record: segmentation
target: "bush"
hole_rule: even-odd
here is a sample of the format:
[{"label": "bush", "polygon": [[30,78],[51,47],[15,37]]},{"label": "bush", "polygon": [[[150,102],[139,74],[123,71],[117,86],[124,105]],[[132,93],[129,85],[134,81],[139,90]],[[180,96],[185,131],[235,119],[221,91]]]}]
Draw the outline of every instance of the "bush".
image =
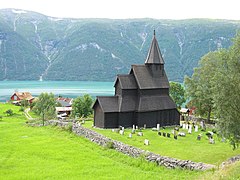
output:
[{"label": "bush", "polygon": [[108,141],[105,146],[105,148],[110,149],[114,149],[114,143],[112,141]]},{"label": "bush", "polygon": [[24,107],[22,105],[19,110],[19,111],[24,112]]},{"label": "bush", "polygon": [[9,116],[12,116],[13,114],[13,110],[12,109],[8,109],[5,113]]}]

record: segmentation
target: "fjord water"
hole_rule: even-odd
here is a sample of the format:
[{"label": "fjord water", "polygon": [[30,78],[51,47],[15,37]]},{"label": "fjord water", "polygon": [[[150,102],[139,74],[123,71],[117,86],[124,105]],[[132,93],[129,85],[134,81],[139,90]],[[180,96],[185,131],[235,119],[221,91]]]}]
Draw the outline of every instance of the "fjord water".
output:
[{"label": "fjord water", "polygon": [[30,92],[33,96],[37,96],[41,93],[44,92],[48,92],[48,93],[52,92],[55,96],[59,96],[70,97],[74,98],[78,96],[81,96],[85,94],[89,94],[94,97],[99,96],[104,96],[113,95],[114,93],[114,86],[113,88],[114,83],[112,82],[104,82],[82,81],[0,81],[0,102],[4,102],[9,100],[11,95],[16,91],[21,92]]}]

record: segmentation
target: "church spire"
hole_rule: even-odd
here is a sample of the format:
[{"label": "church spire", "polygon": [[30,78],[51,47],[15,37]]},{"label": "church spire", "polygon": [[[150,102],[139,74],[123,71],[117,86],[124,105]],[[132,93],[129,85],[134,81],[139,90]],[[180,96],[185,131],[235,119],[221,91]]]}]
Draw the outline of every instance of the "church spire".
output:
[{"label": "church spire", "polygon": [[164,64],[164,61],[161,54],[158,44],[157,40],[155,36],[155,31],[154,29],[154,34],[151,45],[149,50],[148,55],[146,59],[145,64]]}]

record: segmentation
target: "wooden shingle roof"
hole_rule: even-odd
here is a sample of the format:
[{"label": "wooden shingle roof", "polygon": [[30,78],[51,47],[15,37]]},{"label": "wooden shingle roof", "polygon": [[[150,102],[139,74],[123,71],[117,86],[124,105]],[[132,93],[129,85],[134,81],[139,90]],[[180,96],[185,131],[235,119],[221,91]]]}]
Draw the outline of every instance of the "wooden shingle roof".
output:
[{"label": "wooden shingle roof", "polygon": [[144,96],[140,97],[139,101],[138,110],[140,112],[155,111],[159,110],[174,109],[176,108],[176,104],[173,101],[170,96],[165,95],[163,96]]},{"label": "wooden shingle roof", "polygon": [[100,105],[102,110],[104,111],[102,112],[117,112],[119,111],[118,98],[117,96],[98,96],[93,106],[93,109],[98,102],[99,104]]},{"label": "wooden shingle roof", "polygon": [[161,52],[159,47],[158,44],[157,40],[155,36],[155,31],[154,29],[154,34],[151,45],[149,50],[148,55],[146,59],[145,64],[164,64],[164,60],[163,60]]},{"label": "wooden shingle roof", "polygon": [[132,71],[131,71],[134,75],[139,88],[142,89],[150,89],[165,88],[169,88],[169,82],[165,72],[164,70],[164,76],[160,75],[157,77],[153,77],[150,70],[148,66],[144,65],[132,65]]},{"label": "wooden shingle roof", "polygon": [[115,86],[117,81],[119,81],[121,88],[122,89],[137,89],[137,84],[134,76],[132,75],[134,74],[120,74],[122,75],[117,75],[117,78],[114,86]]}]

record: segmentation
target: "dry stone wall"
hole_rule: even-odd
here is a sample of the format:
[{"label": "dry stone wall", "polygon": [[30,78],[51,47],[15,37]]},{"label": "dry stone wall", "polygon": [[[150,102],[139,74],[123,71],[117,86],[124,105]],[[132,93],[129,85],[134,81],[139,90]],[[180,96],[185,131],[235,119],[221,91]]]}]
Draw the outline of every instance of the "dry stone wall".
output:
[{"label": "dry stone wall", "polygon": [[[194,162],[193,162],[189,160],[181,160],[169,157],[162,156],[148,151],[137,148],[112,139],[106,137],[94,131],[87,128],[84,128],[81,124],[77,122],[73,122],[72,125],[72,132],[80,136],[82,136],[86,138],[99,145],[106,147],[110,144],[111,144],[114,149],[120,152],[125,154],[136,158],[141,156],[145,158],[148,161],[156,163],[159,165],[164,166],[168,168],[183,168],[193,170],[206,170],[214,168],[216,166],[209,164]],[[56,125],[62,127],[67,127],[71,124],[69,122],[65,122],[53,120],[51,120],[50,122],[49,120],[49,125]]]}]

